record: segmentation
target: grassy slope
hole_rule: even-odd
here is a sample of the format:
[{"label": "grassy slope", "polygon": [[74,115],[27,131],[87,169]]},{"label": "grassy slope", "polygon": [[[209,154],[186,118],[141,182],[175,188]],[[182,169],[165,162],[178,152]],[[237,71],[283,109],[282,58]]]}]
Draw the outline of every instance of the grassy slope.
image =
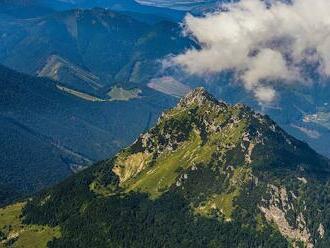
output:
[{"label": "grassy slope", "polygon": [[0,247],[7,247],[7,245],[14,248],[42,248],[47,247],[47,243],[54,238],[60,238],[60,229],[57,227],[52,227],[37,225],[28,225],[22,224],[21,217],[22,213],[22,209],[26,203],[17,203],[0,209],[0,231],[4,237],[3,236],[0,243]]},{"label": "grassy slope", "polygon": [[186,169],[193,164],[193,160],[198,159],[195,155],[197,149],[199,149],[201,144],[201,139],[198,133],[193,132],[189,141],[184,144],[178,149],[173,152],[166,153],[159,157],[154,167],[147,170],[142,173],[137,177],[126,183],[123,187],[128,189],[127,191],[135,190],[149,193],[152,197],[156,197],[162,194],[162,190],[163,191],[167,190],[170,186],[174,184],[179,173],[179,169]]}]

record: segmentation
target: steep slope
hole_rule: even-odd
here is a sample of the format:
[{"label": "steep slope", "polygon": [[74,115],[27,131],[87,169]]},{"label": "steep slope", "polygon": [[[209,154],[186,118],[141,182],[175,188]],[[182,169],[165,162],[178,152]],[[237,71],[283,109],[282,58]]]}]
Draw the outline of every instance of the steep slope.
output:
[{"label": "steep slope", "polygon": [[[70,164],[88,164],[88,160],[81,159],[78,157],[70,156],[52,144],[51,140],[46,139],[14,120],[1,114],[0,117],[0,126],[1,124],[0,136],[1,150],[0,155],[1,161],[0,165],[1,177],[1,183],[4,189],[0,196],[0,206],[28,193],[38,191],[45,187],[56,183],[72,173],[70,169]],[[62,160],[66,157],[67,161]],[[11,194],[6,192],[12,192]]]},{"label": "steep slope", "polygon": [[164,67],[161,60],[170,54],[178,54],[185,48],[193,46],[194,42],[182,37],[180,25],[176,23],[163,21],[150,27],[136,42],[132,56],[128,63],[124,66],[116,76],[114,81],[123,82],[129,85],[147,85],[149,81],[156,77],[156,79],[159,75],[163,76]]},{"label": "steep slope", "polygon": [[[62,91],[58,86],[59,83],[43,78],[36,78],[16,72],[0,66],[0,141],[1,145],[0,160],[0,180],[3,185],[22,195],[40,190],[46,186],[52,185],[72,173],[97,160],[103,159],[111,154],[115,154],[119,149],[133,141],[137,134],[149,127],[160,113],[159,109],[173,104],[173,100],[169,98],[160,100],[157,94],[150,94],[147,89],[141,93],[141,98],[137,98],[130,101],[108,101],[100,102],[87,100]],[[0,201],[0,205],[5,202]]]},{"label": "steep slope", "polygon": [[[61,230],[54,240],[52,234],[48,235],[48,247],[291,247],[327,247],[330,243],[329,234],[330,220],[328,214],[330,167],[328,160],[314,152],[309,146],[287,134],[268,117],[254,112],[244,105],[231,106],[217,100],[211,96],[202,88],[198,88],[181,100],[177,107],[165,112],[154,127],[142,135],[129,147],[120,152],[112,159],[103,161],[75,176],[33,198],[22,210],[22,217],[15,219],[16,223],[23,223],[23,233],[31,226],[43,226],[52,230]],[[9,242],[16,243],[11,238],[11,232],[3,229],[4,243]],[[9,211],[15,206],[11,206],[2,211]],[[0,226],[4,223],[0,215]],[[17,243],[22,238],[18,234]]]},{"label": "steep slope", "polygon": [[93,74],[71,63],[67,60],[61,57],[56,55],[51,55],[48,59],[45,65],[38,73],[38,77],[47,77],[57,81],[65,82],[66,85],[73,88],[89,92],[96,92],[104,86],[101,83],[99,78]]}]

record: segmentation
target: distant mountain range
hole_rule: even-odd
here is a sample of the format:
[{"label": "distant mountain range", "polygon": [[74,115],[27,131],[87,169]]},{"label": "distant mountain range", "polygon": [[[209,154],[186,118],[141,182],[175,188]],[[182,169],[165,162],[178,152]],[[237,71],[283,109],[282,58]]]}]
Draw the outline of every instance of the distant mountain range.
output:
[{"label": "distant mountain range", "polygon": [[215,7],[219,6],[224,3],[233,2],[235,1],[233,0],[180,0],[176,1],[166,0],[137,0],[135,1],[141,4],[151,6],[160,7],[173,9],[187,11],[195,11],[202,8],[207,9],[207,8],[211,9]]},{"label": "distant mountain range", "polygon": [[236,0],[182,0],[178,1],[160,0],[80,0],[13,0],[9,1],[5,0],[0,3],[1,8],[0,13],[3,13],[13,15],[17,17],[33,17],[47,14],[56,11],[61,11],[76,8],[93,8],[97,7],[110,9],[115,11],[137,13],[140,15],[151,15],[158,18],[175,21],[180,21],[188,11],[196,14],[200,14],[211,11],[218,8],[224,3],[235,1]]},{"label": "distant mountain range", "polygon": [[[192,42],[180,36],[180,29],[178,24],[166,21],[153,22],[153,16],[132,16],[102,9],[93,9],[89,10],[72,10],[56,13],[43,17],[26,20],[15,19],[9,21],[0,19],[0,30],[2,34],[0,38],[0,62],[5,65],[16,70],[34,75],[45,75],[81,90],[86,90],[95,94],[95,89],[90,88],[76,72],[82,72],[89,73],[98,78],[98,84],[102,87],[116,84],[141,83],[147,84],[150,79],[159,73],[160,67],[158,59],[172,53],[177,53],[192,44]],[[78,84],[76,79],[72,80],[73,73],[78,77],[81,85]]]},{"label": "distant mountain range", "polygon": [[245,247],[327,247],[330,242],[330,221],[328,213],[329,203],[330,161],[319,155],[306,144],[289,135],[268,117],[254,112],[248,107],[241,104],[231,105],[218,101],[201,88],[197,88],[181,100],[176,107],[163,113],[155,126],[141,135],[133,144],[110,159],[103,161],[26,201],[14,204],[0,210],[0,229],[2,237],[2,243],[17,246],[38,243],[39,247]]},{"label": "distant mountain range", "polygon": [[159,0],[137,0],[137,2],[141,4],[153,6],[170,8],[177,9],[186,10],[190,10],[196,7],[210,4],[211,3],[218,2],[215,0],[183,0],[179,1]]}]

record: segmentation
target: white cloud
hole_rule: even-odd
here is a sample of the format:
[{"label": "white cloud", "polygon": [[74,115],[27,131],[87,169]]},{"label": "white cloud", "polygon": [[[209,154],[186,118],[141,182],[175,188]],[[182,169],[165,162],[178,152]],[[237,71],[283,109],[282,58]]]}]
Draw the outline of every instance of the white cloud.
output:
[{"label": "white cloud", "polygon": [[305,62],[311,63],[316,61],[320,62],[319,72],[324,76],[330,76],[330,18],[329,14],[330,0],[295,0],[289,5],[276,0],[270,1],[271,7],[265,5],[264,1],[256,0],[243,0],[240,2],[226,5],[227,11],[223,11],[209,14],[203,17],[195,17],[188,14],[185,19],[185,32],[195,38],[201,44],[201,49],[192,49],[173,58],[173,62],[180,65],[190,73],[199,75],[216,73],[226,70],[235,70],[247,90],[252,92],[260,102],[270,102],[276,98],[276,84],[303,81],[300,73],[302,69],[301,65]]}]

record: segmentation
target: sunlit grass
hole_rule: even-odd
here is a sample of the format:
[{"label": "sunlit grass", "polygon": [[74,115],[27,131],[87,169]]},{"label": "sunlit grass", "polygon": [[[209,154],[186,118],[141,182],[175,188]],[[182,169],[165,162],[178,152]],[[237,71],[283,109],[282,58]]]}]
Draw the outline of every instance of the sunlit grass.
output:
[{"label": "sunlit grass", "polygon": [[27,225],[23,224],[20,218],[25,203],[17,203],[0,209],[0,231],[5,235],[5,239],[0,242],[0,247],[8,247],[7,244],[12,243],[9,247],[18,248],[42,248],[47,247],[47,243],[54,238],[60,237],[60,230],[58,227],[52,228],[48,226],[32,225]]}]

